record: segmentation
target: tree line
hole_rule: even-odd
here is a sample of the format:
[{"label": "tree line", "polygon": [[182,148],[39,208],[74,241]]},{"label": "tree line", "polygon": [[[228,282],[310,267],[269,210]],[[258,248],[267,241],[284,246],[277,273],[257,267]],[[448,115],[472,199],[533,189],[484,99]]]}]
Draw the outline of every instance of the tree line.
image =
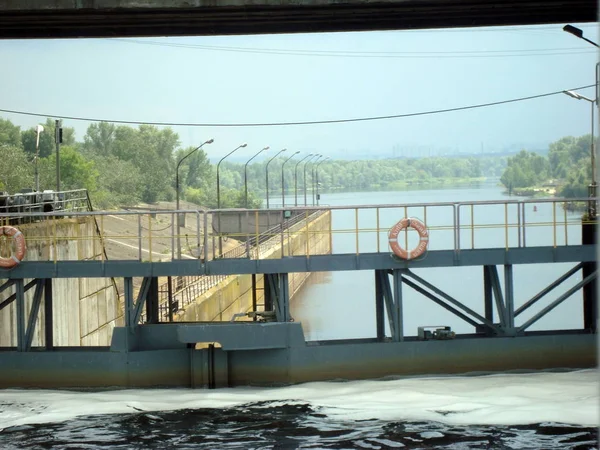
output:
[{"label": "tree line", "polygon": [[531,190],[545,186],[555,188],[558,196],[567,198],[586,197],[588,193],[588,186],[591,182],[592,168],[590,155],[591,135],[585,135],[580,137],[566,136],[550,144],[547,156],[524,150],[508,159],[506,168],[501,177],[501,181],[508,190],[523,188]]},{"label": "tree line", "polygon": [[[177,163],[195,147],[181,147],[179,135],[171,129],[145,125],[133,127],[101,122],[90,124],[82,140],[76,140],[74,128],[63,127],[63,143],[60,148],[61,190],[87,188],[95,207],[104,209],[131,206],[142,202],[173,201],[176,196],[175,176]],[[401,189],[407,186],[434,183],[438,185],[487,177],[498,177],[504,170],[507,158],[443,157],[418,159],[344,160],[319,161],[297,164],[303,155],[286,162],[284,169],[284,189],[287,195],[293,195],[296,187],[303,194],[305,170],[308,192],[316,185],[315,168],[318,163],[320,192]],[[23,130],[8,120],[0,119],[0,190],[14,193],[34,186],[34,159],[36,151],[36,132],[34,128]],[[216,166],[211,163],[204,149],[200,149],[184,160],[179,167],[180,198],[208,208],[217,207]],[[245,207],[244,178],[244,164],[224,161],[220,168],[220,203],[223,208]],[[46,119],[39,143],[39,171],[40,189],[54,189],[56,185],[55,165],[54,120]],[[270,158],[266,152],[265,160],[247,166],[248,207],[259,207],[266,193],[266,164]],[[283,152],[269,167],[269,193],[275,198],[281,195],[282,182],[281,173],[282,164],[288,157]]]}]

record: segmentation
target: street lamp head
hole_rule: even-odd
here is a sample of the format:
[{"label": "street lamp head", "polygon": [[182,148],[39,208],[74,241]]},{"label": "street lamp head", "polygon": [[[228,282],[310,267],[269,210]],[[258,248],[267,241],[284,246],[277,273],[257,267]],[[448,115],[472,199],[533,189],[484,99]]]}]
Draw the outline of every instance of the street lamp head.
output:
[{"label": "street lamp head", "polygon": [[265,151],[271,149],[269,148],[271,147],[267,146],[265,147],[260,151]]},{"label": "street lamp head", "polygon": [[580,29],[571,25],[565,25],[563,28],[563,30],[579,38],[582,38],[583,36],[583,31]]},{"label": "street lamp head", "polygon": [[580,100],[582,99],[582,96],[577,93],[573,91],[564,90],[563,93],[573,98]]},{"label": "street lamp head", "polygon": [[296,155],[300,153],[300,151],[296,151],[292,156]]},{"label": "street lamp head", "polygon": [[44,131],[44,127],[43,126],[38,124],[36,127],[36,132],[39,133]]},{"label": "street lamp head", "polygon": [[240,145],[239,148],[245,148],[247,145],[247,143],[244,143]]},{"label": "street lamp head", "polygon": [[214,138],[213,140],[212,138],[208,140],[204,143],[207,144],[212,144],[214,142]]}]

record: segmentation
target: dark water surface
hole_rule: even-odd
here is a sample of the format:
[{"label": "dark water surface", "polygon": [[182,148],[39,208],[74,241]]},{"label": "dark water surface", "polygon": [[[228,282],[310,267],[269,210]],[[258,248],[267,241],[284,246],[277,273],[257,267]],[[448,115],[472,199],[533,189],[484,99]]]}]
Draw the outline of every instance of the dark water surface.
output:
[{"label": "dark water surface", "polygon": [[47,449],[51,448],[72,449],[189,448],[202,449],[286,449],[302,448],[325,449],[392,449],[396,448],[419,449],[591,449],[597,446],[597,430],[593,428],[546,423],[516,426],[456,426],[435,422],[402,422],[377,420],[333,421],[308,404],[298,404],[273,406],[269,403],[254,403],[227,409],[190,409],[166,412],[105,415],[81,417],[62,423],[17,426],[4,430],[0,435],[0,447],[4,449]]}]

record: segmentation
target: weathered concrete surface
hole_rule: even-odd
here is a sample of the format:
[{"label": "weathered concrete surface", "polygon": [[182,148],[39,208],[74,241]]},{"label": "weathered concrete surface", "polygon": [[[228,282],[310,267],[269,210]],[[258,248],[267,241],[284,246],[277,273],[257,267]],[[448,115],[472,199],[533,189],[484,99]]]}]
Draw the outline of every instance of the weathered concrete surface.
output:
[{"label": "weathered concrete surface", "polygon": [[512,25],[581,22],[597,21],[597,0],[378,0],[219,0],[63,0],[3,0],[0,4],[0,38],[33,38],[190,35],[256,34],[312,32],[387,30]]},{"label": "weathered concrete surface", "polygon": [[[252,308],[252,275],[231,275],[196,299],[194,303],[189,305],[178,315],[177,320],[189,322],[200,321],[230,321],[235,314],[249,312]],[[325,212],[315,219],[310,221],[307,228],[306,221],[299,222],[286,231],[284,239],[283,254],[287,256],[330,254],[331,250],[331,212]],[[261,245],[260,252],[260,259],[279,259],[282,255],[281,239],[274,239],[273,241]],[[310,271],[301,273],[290,273],[288,278],[290,299],[296,294],[311,275]],[[264,304],[263,275],[256,275],[256,282],[257,286],[256,295],[258,305]],[[258,310],[263,310],[262,305]]]},{"label": "weathered concrete surface", "polygon": [[[52,287],[53,298],[54,346],[83,346],[109,345],[113,327],[117,326],[118,302],[115,288],[110,278],[72,278],[68,279],[54,279]],[[22,225],[18,227],[26,237],[27,245],[26,261],[52,260],[55,258],[65,260],[102,260],[102,244],[99,238],[93,218],[88,218],[66,219]],[[16,346],[17,335],[16,328],[16,306],[14,302],[0,311],[0,346]],[[45,328],[43,302],[37,320],[32,346],[43,346]],[[28,318],[35,289],[31,288],[25,295],[25,309]],[[14,286],[0,294],[0,303],[16,291]],[[57,240],[48,240],[48,227],[56,227]],[[25,285],[31,280],[26,278]],[[88,239],[94,235],[97,239]]]}]

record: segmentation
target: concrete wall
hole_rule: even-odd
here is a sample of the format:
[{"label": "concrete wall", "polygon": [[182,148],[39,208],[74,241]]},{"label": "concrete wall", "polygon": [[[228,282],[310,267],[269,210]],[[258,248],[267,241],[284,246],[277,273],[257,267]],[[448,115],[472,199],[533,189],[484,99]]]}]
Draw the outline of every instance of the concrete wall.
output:
[{"label": "concrete wall", "polygon": [[[252,310],[252,275],[238,275],[228,277],[214,287],[197,298],[195,302],[185,307],[184,311],[179,313],[176,320],[181,321],[229,321],[236,313],[246,313]],[[289,229],[284,235],[283,256],[290,256],[326,254],[331,253],[331,212],[325,212],[314,220],[309,222],[308,229],[303,220]],[[281,238],[277,237],[260,246],[260,259],[280,258],[282,254]],[[290,273],[289,278],[289,289],[291,300],[312,273]],[[260,311],[264,302],[263,275],[257,275],[257,303]]]},{"label": "concrete wall", "polygon": [[[52,288],[53,296],[54,346],[75,346],[110,345],[110,339],[118,314],[118,298],[111,278],[74,278],[72,279],[54,279]],[[27,243],[27,253],[24,261],[42,261],[52,260],[56,257],[62,260],[102,259],[102,244],[96,230],[94,218],[82,218],[64,219],[17,226],[25,236]],[[9,306],[0,311],[0,346],[16,346],[16,305],[13,301]],[[33,339],[33,346],[45,345],[44,338],[44,314],[42,301]],[[25,298],[27,318],[31,308],[35,287],[26,292]],[[11,287],[0,294],[0,302],[15,292],[15,288]],[[49,234],[56,235],[57,239],[47,239]]]}]

